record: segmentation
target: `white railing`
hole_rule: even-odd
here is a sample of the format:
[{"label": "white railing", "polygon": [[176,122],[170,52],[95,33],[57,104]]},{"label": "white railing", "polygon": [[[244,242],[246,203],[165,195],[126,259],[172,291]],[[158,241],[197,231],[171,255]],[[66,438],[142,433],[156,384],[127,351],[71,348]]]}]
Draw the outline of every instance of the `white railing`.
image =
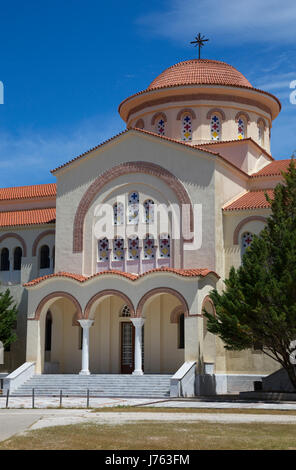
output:
[{"label": "white railing", "polygon": [[11,393],[24,383],[26,381],[32,377],[35,373],[35,362],[26,362],[21,366],[6,377],[4,379],[3,389],[3,393],[6,393],[9,388],[10,393]]},{"label": "white railing", "polygon": [[190,397],[195,396],[195,388],[196,366],[196,361],[187,361],[181,366],[171,379],[170,384],[170,397]]}]

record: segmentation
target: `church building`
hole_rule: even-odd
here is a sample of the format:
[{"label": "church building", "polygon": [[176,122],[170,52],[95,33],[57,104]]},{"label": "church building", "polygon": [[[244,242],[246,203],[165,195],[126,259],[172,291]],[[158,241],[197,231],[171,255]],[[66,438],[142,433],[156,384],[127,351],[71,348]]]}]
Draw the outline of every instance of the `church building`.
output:
[{"label": "church building", "polygon": [[0,290],[10,289],[19,309],[16,330],[18,339],[5,354],[4,371],[13,372],[11,382],[18,376],[17,387],[35,378],[65,376],[85,380],[100,376],[125,376],[129,394],[136,394],[137,384],[146,377],[168,377],[168,395],[224,394],[253,389],[254,383],[278,369],[278,364],[257,349],[236,352],[226,351],[221,340],[208,332],[203,310],[216,314],[209,294],[214,287],[220,291],[232,265],[238,267],[247,248],[264,227],[270,211],[264,192],[272,196],[274,187],[282,180],[281,171],[287,169],[290,159],[275,161],[270,152],[271,125],[282,109],[279,100],[270,93],[254,88],[245,76],[232,66],[219,60],[198,59],[179,62],[160,73],[145,90],[137,92],[120,103],[118,111],[126,126],[126,130],[51,171],[54,183],[0,189]]}]

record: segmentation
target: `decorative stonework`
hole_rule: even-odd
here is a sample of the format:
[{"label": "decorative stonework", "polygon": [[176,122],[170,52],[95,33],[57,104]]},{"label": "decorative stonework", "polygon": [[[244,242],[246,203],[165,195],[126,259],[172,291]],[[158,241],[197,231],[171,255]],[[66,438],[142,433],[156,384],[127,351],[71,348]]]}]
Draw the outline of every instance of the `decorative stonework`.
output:
[{"label": "decorative stonework", "polygon": [[38,235],[35,240],[32,247],[32,255],[33,257],[36,256],[37,250],[38,245],[41,240],[48,235],[55,235],[55,230],[46,230]]},{"label": "decorative stonework", "polygon": [[188,305],[184,297],[177,291],[171,288],[165,287],[158,287],[160,288],[155,288],[147,292],[140,300],[137,307],[136,314],[137,317],[142,317],[143,308],[145,304],[148,299],[155,295],[162,294],[170,294],[176,297],[177,297],[181,304],[182,309],[185,316],[189,316],[189,310]]},{"label": "decorative stonework", "polygon": [[179,111],[177,115],[176,120],[181,120],[181,119],[184,114],[190,114],[192,119],[196,119],[196,115],[193,109],[189,108],[184,108]]},{"label": "decorative stonework", "polygon": [[245,119],[248,125],[250,122],[250,118],[248,114],[249,113],[243,112],[245,111],[240,111],[236,114],[235,119],[235,120],[237,123],[240,117],[246,118]]},{"label": "decorative stonework", "polygon": [[165,113],[162,112],[158,112],[154,114],[151,120],[151,125],[154,126],[156,122],[157,119],[162,119],[166,124],[167,120],[167,118],[165,114]]},{"label": "decorative stonework", "polygon": [[268,222],[267,221],[267,218],[262,216],[257,216],[253,215],[255,216],[250,216],[242,220],[237,226],[234,232],[233,239],[233,243],[234,245],[238,245],[239,243],[239,234],[243,226],[247,223],[253,221],[260,221],[264,223]]},{"label": "decorative stonework", "polygon": [[69,300],[73,303],[76,308],[75,316],[77,320],[83,318],[82,311],[80,304],[76,298],[70,294],[66,292],[62,291],[56,291],[52,293],[43,298],[36,309],[34,318],[31,319],[35,320],[39,320],[43,308],[48,301],[52,299],[65,298]]},{"label": "decorative stonework", "polygon": [[214,108],[209,110],[206,117],[208,118],[206,119],[211,119],[213,115],[214,115],[218,113],[223,121],[227,120],[225,114],[223,110],[219,108]]},{"label": "decorative stonework", "polygon": [[95,180],[86,191],[81,200],[77,209],[74,221],[73,232],[73,253],[80,253],[83,249],[83,235],[84,221],[87,213],[93,201],[97,195],[105,185],[114,179],[126,174],[141,173],[147,174],[159,178],[169,186],[171,190],[175,193],[181,206],[186,205],[189,209],[184,216],[184,228],[188,235],[183,237],[185,242],[192,241],[188,233],[193,231],[194,224],[193,217],[193,210],[190,198],[186,190],[180,180],[170,172],[162,167],[153,163],[137,161],[139,162],[129,162],[123,163],[106,171]]},{"label": "decorative stonework", "polygon": [[25,240],[19,235],[11,232],[12,233],[7,233],[3,234],[0,238],[0,243],[6,239],[9,238],[14,238],[18,240],[21,244],[22,245],[23,257],[26,257],[27,255],[27,248]]},{"label": "decorative stonework", "polygon": [[170,323],[174,323],[178,324],[180,315],[182,315],[184,312],[184,308],[181,304],[180,306],[175,307],[171,313],[170,318]]},{"label": "decorative stonework", "polygon": [[121,298],[125,303],[125,305],[129,307],[130,311],[130,316],[135,316],[134,306],[133,305],[130,299],[123,293],[114,289],[108,289],[110,290],[105,290],[98,293],[93,296],[88,302],[85,308],[84,313],[84,318],[89,318],[89,315],[92,307],[95,302],[100,299],[107,296],[116,296]]}]

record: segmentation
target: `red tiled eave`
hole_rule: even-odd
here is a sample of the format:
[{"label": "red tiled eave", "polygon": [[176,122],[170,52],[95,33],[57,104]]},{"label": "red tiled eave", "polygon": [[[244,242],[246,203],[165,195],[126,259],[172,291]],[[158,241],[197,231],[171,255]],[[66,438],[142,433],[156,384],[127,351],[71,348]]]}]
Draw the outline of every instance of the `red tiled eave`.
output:
[{"label": "red tiled eave", "polygon": [[56,183],[51,183],[49,184],[42,184],[27,186],[0,188],[0,201],[16,200],[54,197],[56,196]]},{"label": "red tiled eave", "polygon": [[267,189],[265,190],[257,190],[248,192],[229,204],[223,207],[223,211],[227,211],[242,210],[252,209],[269,208],[270,206],[265,197],[266,192],[272,200],[275,192],[271,189]]},{"label": "red tiled eave", "polygon": [[278,176],[282,176],[282,171],[286,172],[288,169],[291,159],[285,159],[281,160],[275,160],[257,172],[251,175],[251,178],[269,177]]},{"label": "red tiled eave", "polygon": [[43,224],[54,223],[56,218],[56,208],[42,208],[44,209],[20,210],[16,211],[12,211],[0,212],[0,227],[18,226],[33,225],[38,225]]},{"label": "red tiled eave", "polygon": [[205,268],[195,269],[186,269],[164,268],[156,268],[139,275],[138,275],[116,270],[109,270],[103,271],[92,276],[85,276],[73,273],[65,272],[60,272],[53,274],[37,278],[23,285],[26,287],[31,287],[49,279],[56,278],[66,278],[74,280],[80,283],[83,283],[95,278],[106,275],[113,276],[115,275],[123,277],[132,281],[135,281],[145,276],[150,275],[154,273],[165,273],[175,274],[184,277],[204,277],[211,274],[219,279],[219,276],[213,271]]}]

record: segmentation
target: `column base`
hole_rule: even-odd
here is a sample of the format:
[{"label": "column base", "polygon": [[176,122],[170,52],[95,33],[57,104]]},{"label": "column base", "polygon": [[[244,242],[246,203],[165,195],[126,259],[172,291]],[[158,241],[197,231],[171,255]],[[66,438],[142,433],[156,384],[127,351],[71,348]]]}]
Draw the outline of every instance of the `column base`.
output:
[{"label": "column base", "polygon": [[138,375],[136,376],[144,375],[143,371],[141,370],[134,370],[132,373],[132,375]]},{"label": "column base", "polygon": [[79,373],[79,375],[90,375],[90,371],[88,370],[81,370]]}]

